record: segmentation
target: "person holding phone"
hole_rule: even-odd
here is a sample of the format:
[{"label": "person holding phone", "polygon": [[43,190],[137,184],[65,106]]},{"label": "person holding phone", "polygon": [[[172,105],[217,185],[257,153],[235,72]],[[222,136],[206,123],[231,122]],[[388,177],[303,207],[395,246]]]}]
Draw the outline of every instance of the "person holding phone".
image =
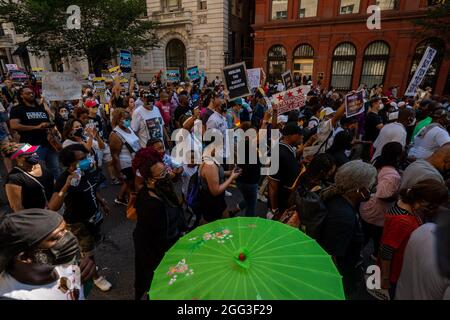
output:
[{"label": "person holding phone", "polygon": [[19,89],[17,97],[20,103],[12,109],[10,115],[10,125],[11,129],[17,131],[20,135],[20,142],[41,147],[36,151],[41,161],[43,161],[56,179],[59,175],[58,153],[51,145],[47,139],[48,131],[51,125],[51,119],[47,110],[43,104],[37,103],[35,96],[32,90],[26,87]]}]

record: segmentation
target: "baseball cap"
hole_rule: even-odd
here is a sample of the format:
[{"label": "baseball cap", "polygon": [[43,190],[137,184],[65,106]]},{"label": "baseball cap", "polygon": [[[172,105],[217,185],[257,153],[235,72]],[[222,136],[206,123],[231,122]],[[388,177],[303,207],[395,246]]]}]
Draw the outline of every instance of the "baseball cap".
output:
[{"label": "baseball cap", "polygon": [[300,135],[304,134],[303,133],[303,132],[296,122],[291,122],[289,124],[288,122],[284,128],[283,127],[282,134],[283,136]]},{"label": "baseball cap", "polygon": [[24,155],[30,155],[35,153],[39,148],[39,146],[33,146],[29,144],[9,143],[10,144],[5,144],[1,146],[1,151],[8,157],[12,160],[16,160],[19,156]]},{"label": "baseball cap", "polygon": [[397,106],[399,107],[397,108],[401,108],[406,106],[406,102],[402,101],[400,102],[399,102]]},{"label": "baseball cap", "polygon": [[85,107],[88,108],[93,108],[97,106],[97,102],[94,100],[87,100],[85,103]]},{"label": "baseball cap", "polygon": [[42,209],[27,209],[14,213],[5,215],[0,221],[0,273],[5,270],[13,257],[22,252],[37,245],[52,233],[63,221],[63,217],[57,213],[53,211]]},{"label": "baseball cap", "polygon": [[287,123],[288,121],[288,116],[286,115],[279,115],[277,118],[277,122],[280,123]]},{"label": "baseball cap", "polygon": [[234,102],[238,105],[243,105],[243,99],[242,98],[238,98],[232,101]]},{"label": "baseball cap", "polygon": [[337,112],[330,107],[327,107],[323,109],[322,112],[324,116],[328,116],[333,114]]},{"label": "baseball cap", "polygon": [[398,120],[399,116],[399,112],[392,112],[390,113],[389,114],[389,121],[396,120]]}]

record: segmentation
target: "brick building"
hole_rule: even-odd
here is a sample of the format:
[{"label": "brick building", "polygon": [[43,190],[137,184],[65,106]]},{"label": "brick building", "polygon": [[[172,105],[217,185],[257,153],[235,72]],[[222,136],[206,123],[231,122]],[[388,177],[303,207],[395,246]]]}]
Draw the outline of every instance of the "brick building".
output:
[{"label": "brick building", "polygon": [[[282,72],[289,70],[303,81],[312,80],[315,84],[319,79],[324,87],[332,86],[343,91],[357,88],[362,82],[370,86],[383,83],[385,87],[399,85],[402,94],[405,90],[428,44],[439,51],[422,85],[432,85],[436,94],[450,94],[450,59],[445,59],[445,53],[449,49],[444,40],[434,37],[417,38],[412,20],[425,16],[427,8],[432,1],[422,0],[256,0],[254,29],[255,33],[254,66],[264,68],[271,80],[279,79]],[[369,30],[366,23],[369,16],[367,8],[375,3],[381,7],[381,30]]]}]

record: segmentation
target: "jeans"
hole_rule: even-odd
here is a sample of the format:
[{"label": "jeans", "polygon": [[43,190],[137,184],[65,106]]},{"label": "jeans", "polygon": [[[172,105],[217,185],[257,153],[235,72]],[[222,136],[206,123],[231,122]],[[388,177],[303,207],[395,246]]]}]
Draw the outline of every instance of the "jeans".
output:
[{"label": "jeans", "polygon": [[58,179],[60,173],[59,166],[58,154],[52,147],[48,146],[41,146],[37,151],[39,158],[42,162],[45,162],[46,168],[50,170],[53,175],[55,180]]},{"label": "jeans", "polygon": [[248,217],[253,217],[257,214],[255,213],[256,209],[257,199],[258,188],[258,184],[250,184],[239,182],[237,182],[237,184],[238,188],[242,194],[244,199],[238,206],[242,209],[246,209],[245,212],[245,216]]}]

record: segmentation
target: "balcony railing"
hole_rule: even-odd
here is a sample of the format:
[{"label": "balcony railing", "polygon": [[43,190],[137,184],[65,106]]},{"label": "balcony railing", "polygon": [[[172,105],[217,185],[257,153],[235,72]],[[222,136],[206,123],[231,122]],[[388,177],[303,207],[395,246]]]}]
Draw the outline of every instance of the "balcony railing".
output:
[{"label": "balcony railing", "polygon": [[178,10],[180,11],[166,12],[153,12],[151,18],[161,26],[169,25],[184,24],[192,24],[193,22],[192,12],[190,11]]}]

